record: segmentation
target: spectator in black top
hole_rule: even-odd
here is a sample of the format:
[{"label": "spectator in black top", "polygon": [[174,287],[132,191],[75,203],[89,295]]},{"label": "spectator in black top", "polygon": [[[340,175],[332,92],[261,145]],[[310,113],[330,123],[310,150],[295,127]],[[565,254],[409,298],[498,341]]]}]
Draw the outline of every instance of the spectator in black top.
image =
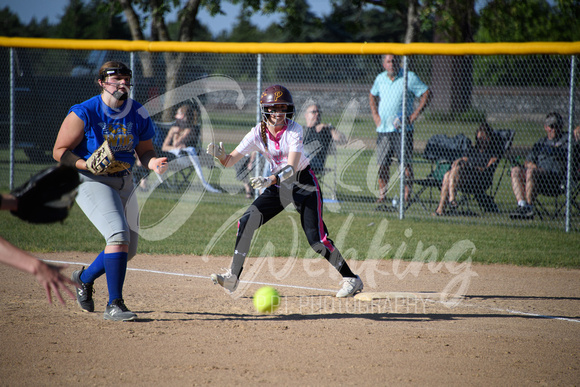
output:
[{"label": "spectator in black top", "polygon": [[433,215],[438,216],[444,214],[447,202],[450,208],[455,209],[458,205],[455,199],[456,193],[458,189],[471,193],[479,193],[484,191],[491,185],[496,167],[502,152],[501,147],[495,133],[488,123],[485,122],[480,125],[475,134],[475,146],[467,151],[467,155],[454,161],[451,166],[449,171],[445,174],[442,185],[440,202],[438,207]]},{"label": "spectator in black top", "polygon": [[346,143],[346,137],[330,124],[321,123],[321,111],[318,104],[311,104],[306,110],[305,116],[306,120],[306,127],[303,141],[305,153],[309,158],[311,168],[317,176],[322,176],[324,173],[326,160],[334,142],[340,145]]},{"label": "spectator in black top", "polygon": [[[523,167],[519,165],[511,169],[512,188],[517,200],[518,208],[509,216],[513,219],[532,219],[534,215],[534,202],[538,192],[547,193],[557,193],[566,177],[568,150],[568,134],[563,131],[563,120],[560,114],[556,112],[547,113],[544,125],[547,136],[535,143],[531,151],[527,156]],[[574,142],[578,144],[578,133],[574,133]]]}]

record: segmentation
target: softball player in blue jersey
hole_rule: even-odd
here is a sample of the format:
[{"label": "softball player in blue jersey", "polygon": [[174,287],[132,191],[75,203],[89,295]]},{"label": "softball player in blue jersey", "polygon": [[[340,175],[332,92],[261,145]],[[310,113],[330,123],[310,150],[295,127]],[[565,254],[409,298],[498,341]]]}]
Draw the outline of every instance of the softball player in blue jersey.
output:
[{"label": "softball player in blue jersey", "polygon": [[353,273],[332,240],[328,236],[328,230],[322,218],[322,194],[316,176],[310,167],[308,159],[303,152],[303,128],[291,119],[294,113],[294,103],[289,90],[280,85],[269,86],[262,94],[260,100],[262,121],[249,132],[232,153],[226,154],[221,144],[208,144],[207,153],[217,158],[221,164],[227,167],[235,165],[244,155],[256,151],[261,153],[269,163],[273,174],[269,176],[251,178],[252,186],[256,189],[264,189],[263,193],[255,200],[239,221],[234,253],[231,267],[225,274],[211,274],[212,281],[233,293],[237,289],[239,279],[254,233],[258,228],[281,212],[292,202],[300,215],[303,229],[311,247],[326,259],[343,276],[342,287],[335,296],[340,297],[349,297],[363,290],[363,283],[359,276]]},{"label": "softball player in blue jersey", "polygon": [[[100,94],[71,108],[60,129],[53,150],[53,158],[63,164],[73,166],[79,170],[81,182],[76,200],[78,205],[106,240],[106,246],[89,267],[74,272],[71,279],[80,286],[77,290],[77,301],[83,311],[94,312],[93,282],[105,273],[109,295],[104,314],[104,319],[118,321],[134,320],[137,316],[126,307],[122,293],[128,260],[136,254],[138,241],[138,231],[128,225],[138,225],[138,203],[129,199],[133,190],[131,172],[136,153],[143,165],[158,173],[164,173],[167,168],[167,159],[156,155],[153,146],[154,126],[145,107],[128,97],[131,84],[132,72],[124,63],[109,60],[101,66],[97,82],[102,90]],[[104,141],[108,142],[116,160],[126,162],[129,166],[126,170],[112,174],[96,175],[88,171],[86,161]]]}]

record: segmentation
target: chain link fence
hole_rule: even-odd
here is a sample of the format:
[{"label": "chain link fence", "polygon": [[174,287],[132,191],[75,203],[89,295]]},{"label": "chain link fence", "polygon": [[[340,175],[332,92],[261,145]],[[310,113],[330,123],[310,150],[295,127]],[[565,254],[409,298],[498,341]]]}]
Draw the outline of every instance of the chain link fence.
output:
[{"label": "chain link fence", "polygon": [[[512,188],[511,169],[523,162],[535,143],[546,135],[543,122],[548,112],[557,112],[563,117],[565,133],[579,125],[572,117],[580,117],[578,66],[573,55],[410,55],[401,64],[404,74],[415,73],[433,94],[430,102],[414,124],[414,148],[409,162],[413,168],[412,194],[401,203],[401,176],[397,159],[392,162],[384,202],[376,203],[380,195],[376,150],[377,128],[371,114],[369,94],[377,75],[384,71],[382,55],[353,55],[132,52],[108,50],[78,50],[1,47],[0,52],[0,75],[4,86],[0,92],[0,182],[3,192],[21,184],[34,172],[52,163],[52,147],[61,124],[70,107],[97,94],[96,79],[99,67],[107,60],[121,60],[134,70],[132,97],[146,106],[158,127],[155,143],[159,149],[179,107],[186,102],[195,108],[195,121],[200,133],[197,152],[201,171],[173,171],[160,186],[159,178],[135,169],[135,181],[143,192],[161,197],[180,197],[184,189],[198,190],[206,202],[247,204],[245,167],[224,169],[204,154],[208,142],[223,142],[227,152],[234,149],[243,137],[259,120],[258,94],[269,85],[282,84],[291,91],[296,109],[294,120],[307,128],[306,115],[309,106],[316,105],[321,113],[321,120],[343,135],[340,140],[322,140],[307,148],[311,152],[323,151],[326,155],[319,177],[325,198],[326,211],[360,214],[381,211],[386,217],[423,219],[432,216],[440,200],[442,176],[435,176],[445,160],[451,162],[467,151],[466,144],[475,145],[475,132],[484,121],[502,137],[498,163],[492,174],[493,184],[475,189],[458,189],[457,206],[447,207],[443,221],[490,224],[528,225],[578,229],[580,224],[577,170],[557,190],[539,195],[534,220],[512,220],[510,215],[518,205]],[[220,193],[209,192],[199,182],[201,176]],[[176,60],[181,62],[184,70],[180,73],[174,71]],[[261,165],[248,173],[263,174]],[[570,169],[578,168],[571,159]]]}]

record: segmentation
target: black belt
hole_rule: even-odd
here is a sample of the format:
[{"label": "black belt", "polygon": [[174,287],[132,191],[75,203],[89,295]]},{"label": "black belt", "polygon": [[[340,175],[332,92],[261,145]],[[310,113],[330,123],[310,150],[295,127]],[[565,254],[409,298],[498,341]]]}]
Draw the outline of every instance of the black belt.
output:
[{"label": "black belt", "polygon": [[122,171],[110,174],[107,174],[108,177],[124,177],[132,173],[131,170],[124,170]]}]

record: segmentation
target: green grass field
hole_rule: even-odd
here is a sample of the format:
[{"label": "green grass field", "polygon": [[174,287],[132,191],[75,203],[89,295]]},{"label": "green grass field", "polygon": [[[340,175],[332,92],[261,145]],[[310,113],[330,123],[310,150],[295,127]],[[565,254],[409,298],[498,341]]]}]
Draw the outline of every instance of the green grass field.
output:
[{"label": "green grass field", "polygon": [[[471,246],[461,258],[483,263],[499,263],[532,266],[579,268],[580,262],[577,251],[580,240],[580,233],[565,233],[561,230],[551,228],[513,227],[498,225],[468,225],[440,221],[430,218],[420,220],[410,219],[398,220],[394,214],[375,213],[337,213],[325,212],[325,219],[330,235],[347,259],[363,260],[368,258],[389,259],[398,258],[423,261],[436,259],[443,260],[446,253],[455,246]],[[162,240],[140,239],[139,254],[232,255],[238,215],[232,216],[238,211],[243,211],[248,203],[236,204],[200,202],[182,226]],[[81,251],[98,253],[105,246],[102,238],[79,209],[75,205],[70,216],[63,224],[47,225],[32,225],[21,221],[7,212],[0,213],[0,221],[3,237],[20,247],[35,252]],[[260,229],[254,240],[250,256],[271,256],[309,258],[314,257],[301,230],[298,213],[292,210],[284,212]],[[158,222],[162,221],[176,204],[175,200],[150,198],[144,206],[140,225],[150,233]],[[164,233],[171,229],[172,225],[161,228]]]},{"label": "green grass field", "polygon": [[[576,251],[580,241],[578,216],[573,218],[573,233],[564,233],[563,218],[552,221],[512,222],[507,214],[515,206],[509,178],[509,165],[497,192],[496,201],[501,211],[499,215],[455,216],[435,219],[417,203],[405,213],[405,220],[399,220],[396,212],[376,212],[373,192],[376,176],[369,168],[374,165],[374,148],[368,145],[353,157],[353,150],[338,148],[337,158],[348,165],[339,170],[339,184],[335,183],[337,177],[331,173],[323,179],[324,183],[336,189],[336,196],[340,201],[340,210],[326,209],[325,218],[330,234],[347,258],[360,259],[375,257],[383,259],[402,258],[406,260],[424,259],[425,251],[434,252],[440,260],[450,248],[460,241],[470,241],[477,248],[471,259],[478,262],[557,267],[580,267],[580,260]],[[230,194],[206,194],[182,226],[166,238],[156,241],[141,237],[139,252],[149,254],[190,254],[231,255],[235,236],[236,211],[242,211],[249,203],[242,196],[230,190]],[[74,207],[71,215],[65,223],[49,226],[29,225],[6,213],[0,213],[1,235],[18,246],[33,251],[99,251],[104,247],[101,237],[78,208]],[[313,257],[301,230],[299,218],[293,210],[282,214],[261,229],[255,239],[251,256],[261,255]],[[179,193],[158,190],[145,205],[141,220],[143,229],[153,230],[177,204],[180,197]],[[424,143],[433,133],[445,133],[450,136],[465,132],[471,139],[477,123],[453,123],[431,120],[417,123],[415,143]],[[33,174],[50,164],[30,163],[22,150],[15,150],[14,185],[19,185]],[[517,135],[513,144],[524,148],[533,144],[542,133],[529,123],[512,123]],[[252,118],[228,120],[226,116],[211,118],[215,128],[246,132],[253,124]],[[368,144],[377,137],[368,117],[355,120],[356,132],[351,133],[354,140],[362,140]],[[212,185],[223,188],[224,182],[234,188],[241,185],[232,175],[227,178],[223,169],[217,168],[206,176]],[[9,151],[3,148],[0,152],[0,192],[7,192],[9,179]],[[415,162],[415,177],[424,177],[430,172],[431,164],[423,162]],[[434,190],[430,199],[427,191],[423,197],[425,203],[433,209],[440,191]],[[232,148],[237,144],[224,139],[225,146]],[[332,167],[332,154],[326,164]],[[329,198],[329,192],[324,190],[325,197]],[[495,176],[497,182],[501,166]],[[331,117],[337,123],[340,117]],[[398,192],[398,183],[392,192]]]}]

